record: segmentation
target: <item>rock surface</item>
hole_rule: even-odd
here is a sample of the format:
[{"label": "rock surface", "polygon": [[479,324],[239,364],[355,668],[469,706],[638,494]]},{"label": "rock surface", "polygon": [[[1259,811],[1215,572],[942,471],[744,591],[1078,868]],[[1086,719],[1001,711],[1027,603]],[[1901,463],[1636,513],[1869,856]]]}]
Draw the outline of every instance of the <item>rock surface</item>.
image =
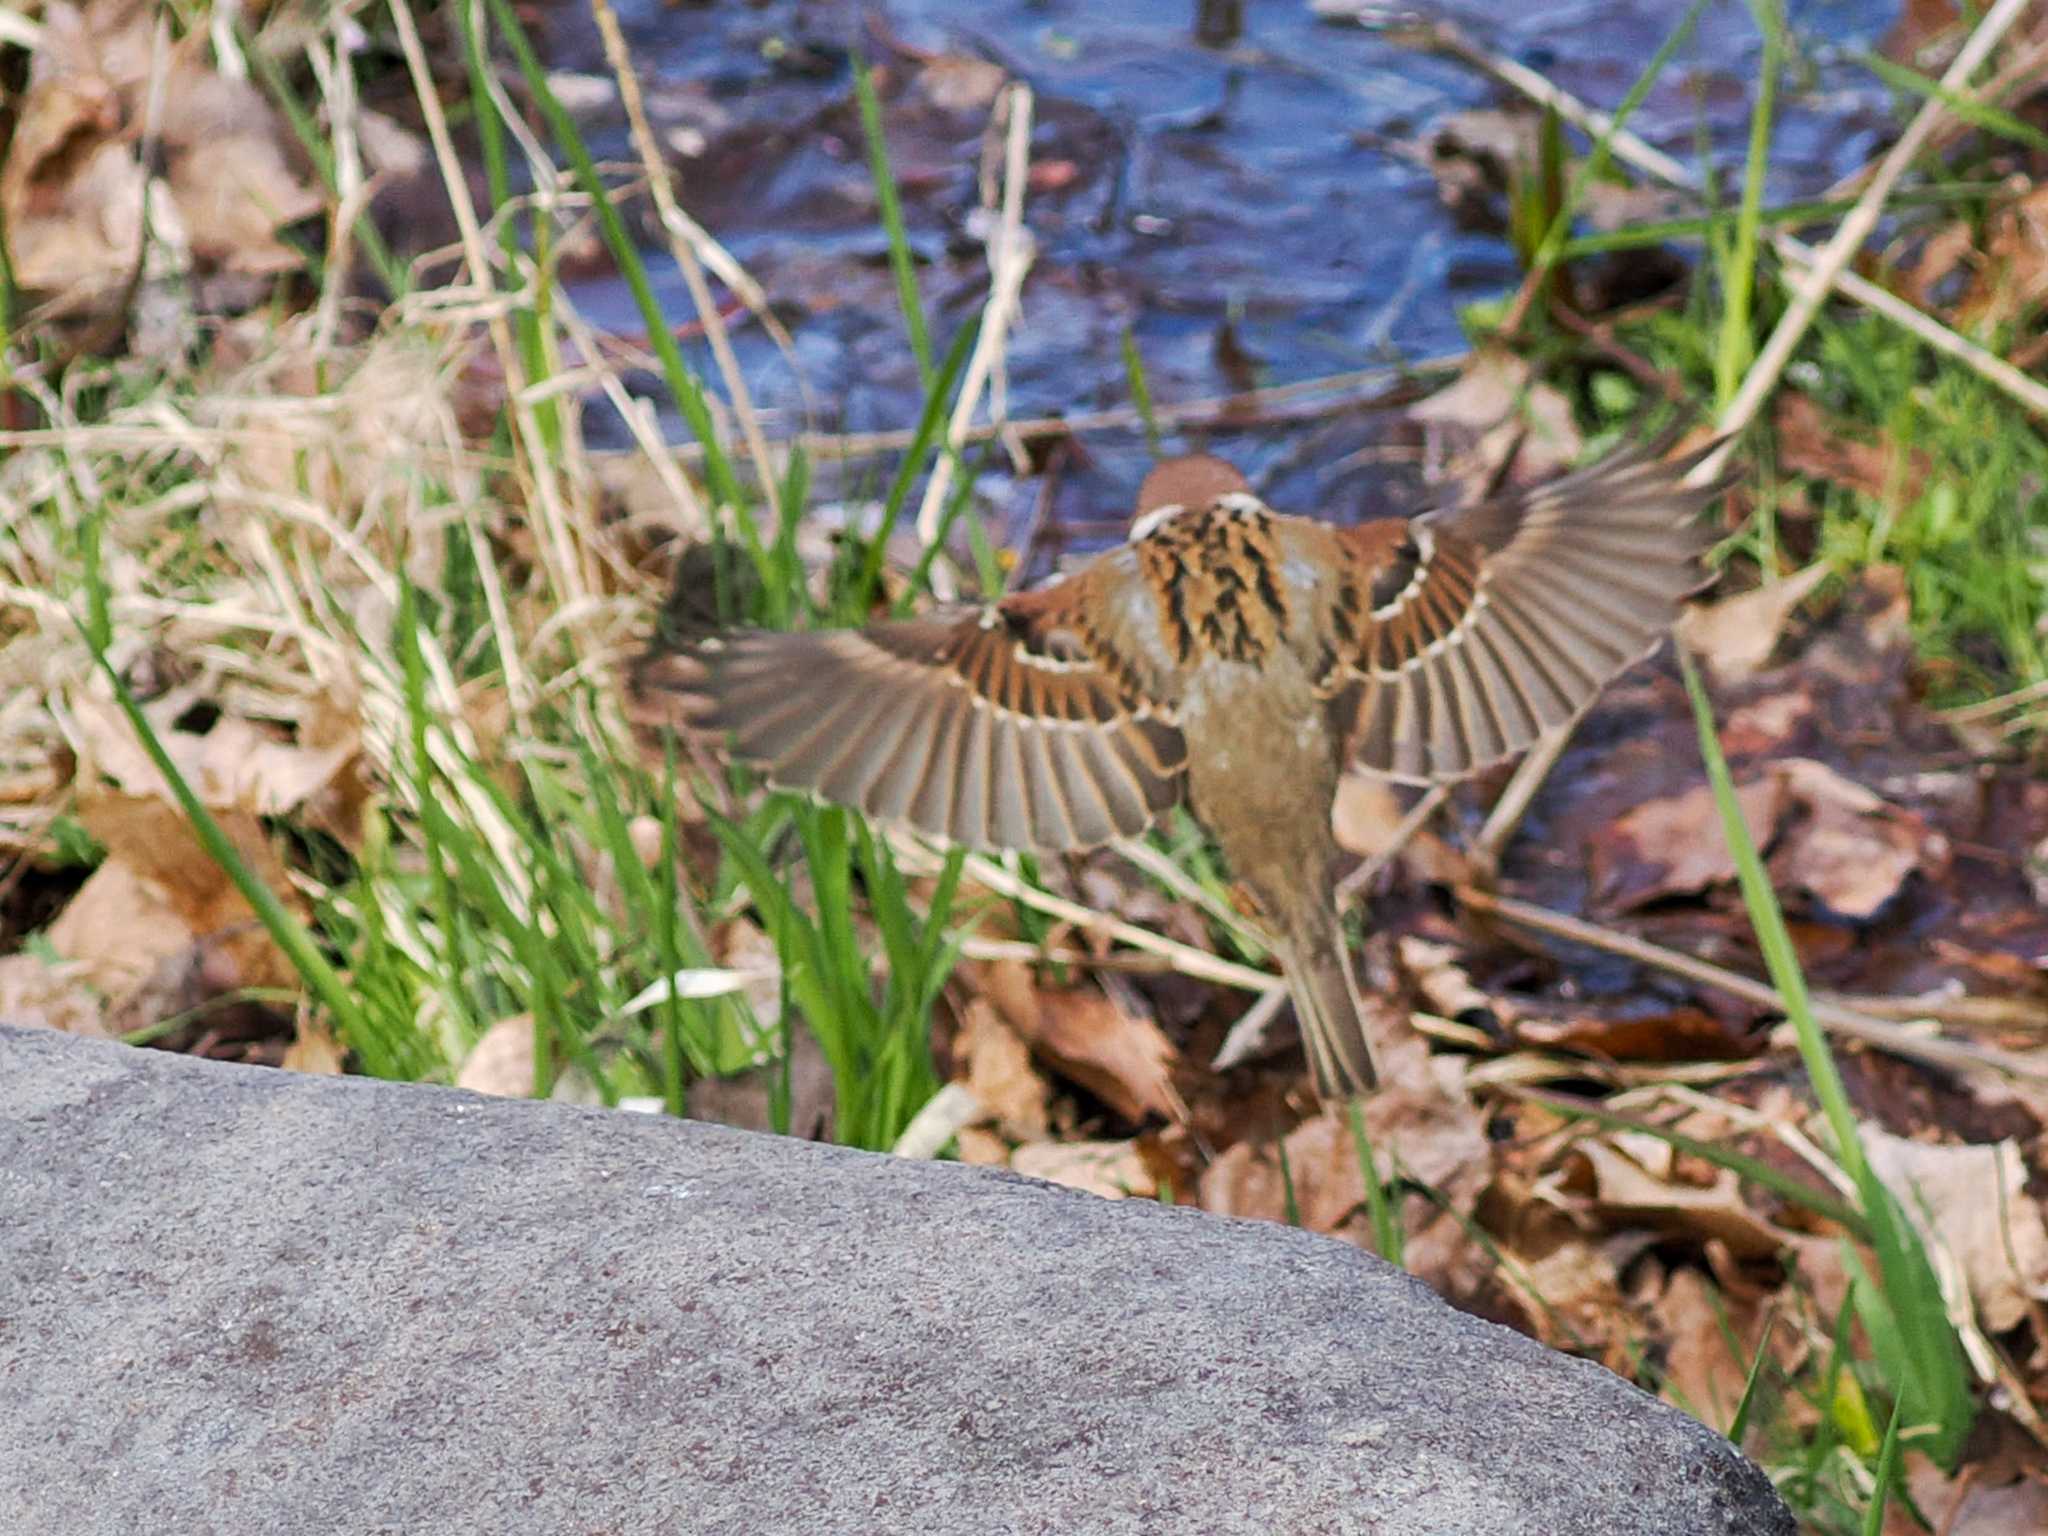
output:
[{"label": "rock surface", "polygon": [[1716,1435],[1603,1371],[1451,1310],[1402,1273],[1338,1242],[1292,1230],[1086,1196],[989,1171],[899,1161],[684,1122],[228,1066],[0,1026],[0,1530],[45,1536],[367,1532],[1124,1533],[1790,1533],[1793,1524],[1764,1477]]}]

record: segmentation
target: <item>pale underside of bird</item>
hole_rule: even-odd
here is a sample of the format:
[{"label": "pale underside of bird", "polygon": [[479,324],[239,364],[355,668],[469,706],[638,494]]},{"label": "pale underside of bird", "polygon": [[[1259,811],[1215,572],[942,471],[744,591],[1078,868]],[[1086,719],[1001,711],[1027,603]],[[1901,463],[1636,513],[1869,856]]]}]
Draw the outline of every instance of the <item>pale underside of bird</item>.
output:
[{"label": "pale underside of bird", "polygon": [[1460,779],[1516,753],[1578,713],[1611,678],[1653,649],[1700,578],[1697,515],[1714,490],[1681,485],[1696,455],[1671,462],[1638,448],[1529,491],[1345,529],[1267,509],[1227,463],[1201,456],[1163,462],[1148,478],[1129,541],[1054,583],[991,603],[852,631],[738,632],[649,659],[639,686],[671,696],[679,724],[728,736],[734,756],[763,768],[769,780],[971,848],[1071,852],[1141,835],[1177,804],[1186,806],[1216,841],[1269,931],[1292,993],[1318,1091],[1329,1098],[1368,1090],[1377,1079],[1332,886],[1339,857],[1330,818],[1340,774],[1354,769],[1417,785]]}]

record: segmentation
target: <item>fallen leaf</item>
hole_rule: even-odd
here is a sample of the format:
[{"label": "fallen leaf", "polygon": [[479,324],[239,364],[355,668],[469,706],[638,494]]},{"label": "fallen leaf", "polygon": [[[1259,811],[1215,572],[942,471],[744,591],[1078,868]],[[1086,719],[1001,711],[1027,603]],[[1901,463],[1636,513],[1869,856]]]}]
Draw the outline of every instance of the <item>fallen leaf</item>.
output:
[{"label": "fallen leaf", "polygon": [[1789,823],[1769,862],[1772,874],[1785,885],[1803,888],[1835,915],[1853,920],[1872,919],[1889,903],[1916,869],[1937,873],[1949,862],[1948,842],[1921,817],[1897,807],[1819,761],[1794,758],[1773,764],[1771,770],[1804,814]]},{"label": "fallen leaf", "polygon": [[[80,795],[77,814],[86,828],[108,851],[108,857],[46,930],[53,949],[84,966],[83,974],[116,1004],[147,982],[161,962],[187,953],[198,941],[210,941],[204,962],[224,987],[298,988],[298,975],[275,947],[243,895],[204,849],[180,812],[161,800],[89,789]],[[243,860],[285,904],[303,914],[304,906],[259,821],[246,812],[223,812],[216,818]]]},{"label": "fallen leaf", "polygon": [[1792,614],[1831,572],[1826,562],[1817,562],[1798,573],[1762,587],[1711,603],[1689,605],[1682,613],[1676,629],[1681,642],[1702,658],[1714,683],[1725,687],[1749,678],[1768,663]]},{"label": "fallen leaf", "polygon": [[[328,742],[319,746],[299,746],[282,739],[278,732],[232,716],[220,717],[204,735],[176,728],[175,721],[196,701],[181,692],[144,708],[151,727],[181,773],[208,809],[274,817],[287,815],[331,789],[360,756],[360,739],[353,728],[330,723]],[[74,745],[80,757],[81,777],[104,776],[128,796],[174,800],[168,784],[143,746],[125,712],[110,697],[80,692],[69,701]]]},{"label": "fallen leaf", "polygon": [[1483,1028],[1499,1028],[1513,1023],[1517,1012],[1503,999],[1493,997],[1474,984],[1460,963],[1460,952],[1449,945],[1435,943],[1412,935],[1403,935],[1398,942],[1397,953],[1402,966],[1415,985],[1430,1012],[1441,1018],[1475,1024]]},{"label": "fallen leaf", "polygon": [[[2037,1536],[2048,1529],[2048,1471],[2037,1464],[2013,1469],[1999,1468],[1986,1477],[1984,1465],[1972,1459],[1953,1478],[1926,1458],[1915,1456],[1908,1459],[1906,1483],[1913,1502],[1941,1536]],[[1903,1528],[1922,1534],[1927,1528],[1916,1521]],[[1887,1536],[1894,1527],[1887,1521]]]},{"label": "fallen leaf", "polygon": [[[1769,854],[1768,865],[1780,888],[1801,888],[1836,917],[1862,922],[1881,912],[1916,869],[1938,874],[1951,858],[1947,841],[1920,816],[1902,809],[1815,759],[1789,758],[1770,763],[1762,774],[1736,786],[1737,797],[1753,844]],[[1697,894],[1735,879],[1735,867],[1712,788],[1703,784],[1677,795],[1643,802],[1597,831],[1588,854],[1595,906],[1609,914],[1633,910],[1670,897]]]},{"label": "fallen leaf", "polygon": [[166,97],[162,130],[170,188],[190,237],[194,255],[203,263],[237,273],[262,276],[295,270],[304,263],[302,252],[278,238],[278,230],[322,212],[324,197],[289,167],[283,154],[284,130],[263,94],[251,83],[215,73],[186,52],[178,57]]},{"label": "fallen leaf", "polygon": [[1135,1140],[1067,1142],[1040,1141],[1017,1147],[1009,1159],[1012,1171],[1112,1199],[1157,1196],[1157,1182]]},{"label": "fallen leaf", "polygon": [[341,1075],[344,1069],[346,1049],[327,1025],[316,1017],[301,1014],[292,1044],[285,1051],[281,1064],[285,1069],[318,1075]]},{"label": "fallen leaf", "polygon": [[1009,1167],[1012,1152],[1010,1144],[996,1132],[985,1127],[967,1126],[956,1132],[955,1144],[960,1162],[978,1166]]},{"label": "fallen leaf", "polygon": [[76,962],[48,961],[31,952],[0,956],[0,1018],[13,1025],[44,1028],[96,1038],[107,1038],[105,997],[85,980],[85,968]]},{"label": "fallen leaf", "polygon": [[[781,1133],[785,1127],[776,1120],[775,1104],[783,1083],[784,1064],[776,1060],[721,1076],[706,1076],[690,1083],[685,1092],[685,1109],[690,1118],[763,1132]],[[790,1034],[786,1134],[801,1140],[830,1140],[837,1120],[837,1080],[820,1044],[809,1029],[799,1029]]]},{"label": "fallen leaf", "polygon": [[1501,1281],[1519,1301],[1536,1337],[1555,1348],[1593,1349],[1634,1332],[1620,1284],[1620,1267],[1612,1244],[1571,1235],[1538,1253],[1514,1252],[1514,1262],[1503,1267]]},{"label": "fallen leaf", "polygon": [[1894,506],[1909,504],[1918,497],[1932,466],[1925,452],[1906,453],[1887,439],[1872,444],[1853,439],[1842,421],[1828,416],[1814,400],[1794,390],[1779,394],[1772,421],[1778,436],[1779,457],[1784,466],[1801,474],[1831,482]]},{"label": "fallen leaf", "polygon": [[1715,1429],[1726,1432],[1747,1385],[1748,1367],[1731,1349],[1726,1330],[1731,1307],[1699,1270],[1683,1265],[1671,1273],[1649,1316],[1665,1344],[1660,1396]]},{"label": "fallen leaf", "polygon": [[1001,65],[973,57],[950,55],[937,55],[927,60],[916,77],[917,87],[933,105],[946,112],[965,113],[979,111],[988,107],[1004,84],[1008,74]]},{"label": "fallen leaf", "polygon": [[1589,1164],[1594,1176],[1594,1200],[1600,1209],[1612,1216],[1650,1225],[1666,1235],[1698,1239],[1717,1238],[1739,1257],[1760,1258],[1777,1254],[1783,1246],[1784,1233],[1754,1213],[1741,1196],[1739,1183],[1732,1171],[1720,1170],[1711,1186],[1702,1187],[1658,1178],[1618,1151],[1593,1138],[1577,1143],[1576,1152]]},{"label": "fallen leaf", "polygon": [[455,1086],[483,1094],[519,1098],[532,1096],[535,1064],[533,1022],[531,1014],[523,1013],[497,1020],[483,1032],[455,1074]]},{"label": "fallen leaf", "polygon": [[1000,960],[975,967],[979,992],[991,1002],[1003,1020],[1059,1071],[1089,1090],[1127,1120],[1137,1120],[1149,1114],[1178,1119],[1181,1105],[1170,1076],[1179,1054],[1154,1021],[1125,1012],[1100,991],[1092,988],[1040,988],[1031,969],[1020,961]]},{"label": "fallen leaf", "polygon": [[1332,818],[1332,829],[1340,849],[1367,857],[1382,854],[1393,846],[1393,834],[1406,814],[1392,786],[1381,780],[1352,772],[1339,780]]},{"label": "fallen leaf", "polygon": [[1724,750],[1731,758],[1760,756],[1778,751],[1816,714],[1812,696],[1802,689],[1792,689],[1748,701],[1730,710],[1720,724],[1720,739]]},{"label": "fallen leaf", "polygon": [[1479,490],[1512,450],[1515,454],[1509,477],[1519,484],[1543,479],[1576,461],[1584,446],[1570,401],[1555,387],[1534,378],[1529,361],[1498,346],[1476,348],[1454,382],[1409,408],[1409,416],[1430,430],[1452,436],[1466,452],[1460,478],[1469,490]]},{"label": "fallen leaf", "polygon": [[1523,1016],[1512,1027],[1516,1042],[1554,1050],[1573,1050],[1614,1061],[1692,1061],[1721,1060],[1749,1055],[1758,1047],[1739,1027],[1702,1007],[1672,1003],[1654,993],[1633,992],[1611,1000],[1604,997],[1596,1000],[1604,1011],[1575,1010],[1566,1018],[1548,1019]]},{"label": "fallen leaf", "polygon": [[127,115],[117,82],[105,73],[100,44],[75,6],[55,0],[45,8],[43,42],[33,58],[4,167],[0,167],[0,201],[14,281],[25,289],[52,294],[61,313],[91,309],[121,289],[141,250],[145,176],[126,135]]},{"label": "fallen leaf", "polygon": [[962,1011],[960,1031],[954,1051],[967,1063],[966,1084],[1009,1139],[1032,1142],[1049,1135],[1048,1086],[1032,1065],[1029,1047],[1000,1017],[984,997],[970,998]]},{"label": "fallen leaf", "polygon": [[[1711,786],[1703,784],[1675,796],[1646,801],[1614,820],[1588,849],[1594,905],[1606,913],[1621,913],[1675,896],[1696,894],[1735,879],[1735,866]],[[1768,774],[1737,786],[1737,799],[1752,840],[1759,848],[1770,848],[1790,800],[1782,780]]]},{"label": "fallen leaf", "polygon": [[1863,1136],[1871,1166],[1901,1200],[1909,1218],[1952,1256],[1961,1269],[1988,1333],[2002,1333],[2027,1318],[2030,1301],[2048,1300],[2048,1233],[2039,1202],[2026,1191],[2028,1176],[2015,1140],[1973,1145],[1926,1144],[1867,1128]]},{"label": "fallen leaf", "polygon": [[1990,215],[1969,289],[1955,307],[1957,322],[1970,332],[1982,332],[2003,326],[2038,308],[2048,296],[2048,186],[2036,185]]},{"label": "fallen leaf", "polygon": [[[1481,1115],[1464,1088],[1461,1062],[1431,1056],[1422,1042],[1409,1036],[1388,1041],[1382,1032],[1382,1087],[1358,1105],[1379,1177],[1393,1187],[1410,1180],[1430,1187],[1437,1199],[1401,1192],[1396,1208],[1404,1231],[1410,1271],[1433,1283],[1469,1266],[1470,1238],[1463,1225],[1492,1174],[1492,1151]],[[1278,1221],[1289,1219],[1289,1194],[1300,1225],[1370,1246],[1372,1235],[1366,1207],[1366,1175],[1347,1106],[1327,1106],[1284,1136],[1279,1149],[1242,1140],[1228,1148],[1203,1171],[1197,1187],[1200,1205],[1211,1212]]]}]

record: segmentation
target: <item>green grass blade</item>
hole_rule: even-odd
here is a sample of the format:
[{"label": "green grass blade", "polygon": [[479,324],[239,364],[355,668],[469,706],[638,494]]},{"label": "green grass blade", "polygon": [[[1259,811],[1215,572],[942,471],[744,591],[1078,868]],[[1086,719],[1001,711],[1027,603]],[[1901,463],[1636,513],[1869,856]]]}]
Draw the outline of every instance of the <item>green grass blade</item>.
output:
[{"label": "green grass blade", "polygon": [[1901,1449],[1901,1432],[1902,1410],[1895,1406],[1887,1425],[1874,1478],[1875,1485],[1872,1500],[1866,1512],[1862,1527],[1863,1536],[1882,1536],[1885,1514],[1891,1490],[1897,1478]]},{"label": "green grass blade", "polygon": [[1143,425],[1148,450],[1155,458],[1160,454],[1161,434],[1155,415],[1146,371],[1133,328],[1127,325],[1121,336],[1122,356],[1130,397]]},{"label": "green grass blade", "polygon": [[1752,1413],[1757,1402],[1766,1364],[1770,1357],[1769,1344],[1776,1318],[1775,1307],[1766,1311],[1758,1336],[1756,1351],[1750,1363],[1742,1393],[1725,1434],[1730,1442],[1740,1447],[1747,1430]]},{"label": "green grass blade", "polygon": [[889,541],[901,517],[909,493],[946,418],[955,385],[970,355],[980,328],[979,314],[964,324],[951,343],[941,368],[926,386],[924,403],[910,443],[900,463],[884,501],[881,520],[865,552],[853,593],[854,605],[847,617],[856,621],[868,614],[878,592]]},{"label": "green grass blade", "polygon": [[574,122],[552,90],[545,71],[508,0],[489,0],[500,31],[512,50],[519,69],[556,142],[567,156],[580,187],[590,199],[603,237],[634,300],[673,401],[703,450],[705,471],[715,500],[734,510],[735,521],[757,565],[766,559],[755,528],[741,510],[749,503],[718,436],[703,391],[682,355],[671,325],[661,308],[644,262],[619,213]]},{"label": "green grass blade", "polygon": [[2048,135],[2011,113],[1990,102],[1952,90],[1937,79],[1920,74],[1909,67],[1870,51],[1853,51],[1849,56],[1895,89],[1925,99],[1938,99],[1956,118],[1978,128],[2039,150],[2048,150]]},{"label": "green grass blade", "polygon": [[907,334],[921,380],[929,394],[932,386],[932,355],[930,339],[920,297],[913,255],[910,251],[899,193],[889,162],[880,103],[866,61],[856,58],[853,65],[853,79],[880,216],[888,241],[889,258]]},{"label": "green grass blade", "polygon": [[1717,409],[1734,397],[1754,352],[1752,306],[1759,249],[1760,216],[1783,50],[1783,23],[1776,0],[1749,0],[1763,40],[1757,95],[1751,116],[1744,184],[1732,244],[1722,268],[1724,300],[1715,359]]},{"label": "green grass blade", "polygon": [[1604,173],[1611,162],[1611,139],[1628,123],[1659,77],[1691,35],[1709,0],[1694,0],[1673,30],[1665,39],[1614,112],[1608,128],[1596,140],[1588,160],[1575,173],[1530,265],[1539,279],[1556,263],[1569,235],[1570,226],[1587,188]]},{"label": "green grass blade", "polygon": [[1405,1264],[1405,1235],[1389,1190],[1389,1182],[1381,1177],[1374,1150],[1364,1123],[1362,1107],[1355,1099],[1348,1105],[1348,1122],[1363,1180],[1369,1221],[1374,1235],[1374,1249],[1381,1257],[1398,1266]]},{"label": "green grass blade", "polygon": [[1709,702],[1691,658],[1681,649],[1680,660],[1712,789],[1737,871],[1738,883],[1772,982],[1783,1000],[1807,1074],[1832,1133],[1835,1153],[1857,1188],[1882,1284],[1868,1280],[1858,1290],[1859,1316],[1915,1429],[1927,1431],[1923,1446],[1940,1464],[1952,1465],[1974,1416],[1967,1366],[1930,1261],[1895,1198],[1875,1174],[1862,1147],[1850,1101],[1831,1052],[1813,1013],[1801,968],[1773,888],[1741,813],[1732,777],[1719,745]]}]

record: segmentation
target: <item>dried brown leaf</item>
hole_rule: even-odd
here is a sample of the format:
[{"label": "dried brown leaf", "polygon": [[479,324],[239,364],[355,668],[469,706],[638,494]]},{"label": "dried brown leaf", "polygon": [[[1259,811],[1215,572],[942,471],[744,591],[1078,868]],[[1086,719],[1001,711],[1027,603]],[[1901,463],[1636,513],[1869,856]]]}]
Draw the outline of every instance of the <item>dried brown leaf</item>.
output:
[{"label": "dried brown leaf", "polygon": [[1865,1145],[1872,1167],[1899,1197],[1910,1218],[1956,1259],[1988,1332],[2001,1334],[2027,1318],[2030,1302],[2048,1299],[2048,1233],[2039,1202],[2026,1192],[2027,1174],[2016,1141],[1971,1145],[1945,1145],[1914,1141],[1866,1128]]},{"label": "dried brown leaf", "polygon": [[1711,603],[1691,605],[1683,612],[1677,628],[1680,640],[1704,661],[1713,680],[1724,687],[1748,678],[1767,665],[1788,621],[1797,608],[1829,574],[1829,567],[1821,561],[1798,573],[1765,586]]},{"label": "dried brown leaf", "polygon": [[955,1044],[955,1053],[967,1063],[967,1086],[1011,1140],[1035,1141],[1049,1135],[1048,1085],[1031,1064],[1030,1048],[1000,1017],[985,998],[974,997],[962,1009],[960,1031]]},{"label": "dried brown leaf", "polygon": [[[1602,911],[1618,914],[1674,896],[1695,894],[1735,879],[1735,868],[1711,787],[1703,784],[1678,795],[1644,802],[1612,822],[1588,850],[1594,903]],[[1737,796],[1750,836],[1760,849],[1771,845],[1790,800],[1782,781],[1772,774],[1737,786]]]},{"label": "dried brown leaf", "polygon": [[530,1097],[534,1086],[535,1055],[533,1017],[524,1013],[497,1020],[483,1032],[457,1071],[454,1085],[477,1093],[516,1098]]},{"label": "dried brown leaf", "polygon": [[316,1017],[301,1014],[293,1041],[284,1053],[281,1064],[286,1069],[317,1075],[341,1075],[344,1069],[346,1049],[328,1026]]},{"label": "dried brown leaf", "polygon": [[[146,707],[152,728],[182,774],[208,809],[275,817],[293,813],[314,798],[335,792],[335,819],[350,819],[343,806],[360,807],[363,785],[352,776],[361,752],[360,739],[351,720],[328,719],[324,744],[310,747],[283,740],[279,732],[230,716],[221,718],[203,735],[176,729],[175,720],[193,701],[182,693]],[[101,774],[129,796],[172,800],[170,788],[119,706],[110,697],[81,693],[72,697],[70,711],[83,778]],[[353,781],[345,790],[340,787],[345,777]]]},{"label": "dried brown leaf", "polygon": [[222,76],[183,53],[173,67],[162,128],[171,192],[190,236],[194,255],[206,264],[241,274],[268,275],[297,269],[304,260],[299,250],[277,238],[280,229],[321,212],[325,198],[291,169],[283,153],[284,131],[261,92],[251,83]]},{"label": "dried brown leaf", "polygon": [[[203,962],[221,990],[236,987],[297,988],[298,977],[257,921],[246,899],[206,852],[177,808],[161,800],[92,790],[80,795],[79,818],[110,855],[47,930],[54,949],[84,966],[84,976],[117,1003],[143,985],[160,964],[207,940]],[[244,812],[222,812],[217,819],[245,862],[288,906],[303,913],[304,903],[290,885],[283,865],[256,818]]]},{"label": "dried brown leaf", "polygon": [[1409,408],[1409,417],[1470,451],[1458,476],[1468,490],[1479,490],[1512,451],[1516,453],[1510,476],[1519,483],[1541,480],[1574,462],[1584,447],[1569,400],[1554,387],[1535,378],[1528,360],[1499,346],[1475,349],[1456,381]]},{"label": "dried brown leaf", "polygon": [[[1671,1275],[1651,1311],[1651,1319],[1665,1345],[1660,1396],[1713,1427],[1726,1431],[1749,1380],[1747,1363],[1733,1352],[1723,1322],[1734,1309],[1699,1270],[1680,1266]],[[1745,1346],[1753,1346],[1754,1340],[1744,1337]]]},{"label": "dried brown leaf", "polygon": [[85,967],[74,961],[49,962],[32,953],[19,953],[0,957],[0,1018],[13,1025],[48,1028],[63,1032],[99,1038],[107,1037],[105,997],[85,980]]},{"label": "dried brown leaf", "polygon": [[[1977,1463],[1966,1464],[1953,1478],[1922,1456],[1908,1461],[1907,1486],[1914,1503],[1942,1536],[2037,1536],[2048,1529],[2048,1477],[2038,1466],[2009,1477],[1984,1478]],[[1925,1528],[1895,1505],[1903,1523],[1896,1525],[1888,1518],[1885,1528],[1886,1536],[1911,1530],[1917,1536],[1924,1536]]]},{"label": "dried brown leaf", "polygon": [[0,203],[15,283],[26,289],[57,295],[65,311],[88,308],[121,287],[140,250],[145,175],[127,139],[127,115],[117,82],[105,73],[99,42],[76,7],[54,0],[44,11],[44,42],[34,58],[4,168],[0,166]]},{"label": "dried brown leaf", "polygon": [[1780,460],[1787,469],[1848,488],[1880,501],[1901,505],[1917,497],[1932,466],[1925,452],[1906,453],[1885,437],[1872,444],[1857,440],[1841,420],[1829,417],[1818,403],[1794,390],[1779,395],[1772,419],[1778,435]]},{"label": "dried brown leaf", "polygon": [[980,992],[991,1002],[1004,1021],[1062,1073],[1088,1089],[1126,1119],[1135,1120],[1149,1114],[1175,1119],[1181,1105],[1170,1078],[1179,1054],[1154,1021],[1125,1012],[1100,991],[1087,988],[1042,988],[1027,965],[1006,959],[976,967]]},{"label": "dried brown leaf", "polygon": [[1786,828],[1782,841],[1769,860],[1773,875],[1786,885],[1801,887],[1837,916],[1855,920],[1871,919],[1896,896],[1908,877],[1919,869],[1937,875],[1948,866],[1949,850],[1946,840],[1915,813],[1904,811],[1822,763],[1811,759],[1788,759],[1772,765],[1772,777],[1781,782],[1804,814]]},{"label": "dried brown leaf", "polygon": [[[1382,1052],[1383,1086],[1360,1103],[1366,1135],[1382,1178],[1412,1179],[1435,1189],[1443,1204],[1415,1194],[1399,1200],[1409,1271],[1458,1294],[1470,1294],[1474,1275],[1483,1271],[1461,1218],[1469,1216],[1492,1174],[1492,1149],[1481,1115],[1462,1085],[1462,1065],[1449,1058],[1431,1058],[1421,1041],[1409,1037],[1391,1040]],[[1197,1193],[1204,1210],[1275,1221],[1287,1219],[1290,1187],[1300,1224],[1366,1245],[1371,1241],[1364,1170],[1350,1124],[1348,1106],[1332,1106],[1299,1125],[1284,1138],[1280,1149],[1247,1141],[1228,1147],[1201,1175]]]},{"label": "dried brown leaf", "polygon": [[1013,1171],[1113,1199],[1130,1197],[1151,1198],[1157,1195],[1157,1181],[1136,1141],[1036,1142],[1017,1147],[1009,1161]]},{"label": "dried brown leaf", "polygon": [[1732,1171],[1721,1170],[1710,1186],[1702,1187],[1658,1178],[1619,1151],[1592,1138],[1578,1144],[1577,1151],[1594,1171],[1594,1201],[1604,1213],[1627,1222],[1646,1224],[1667,1235],[1701,1240],[1718,1239],[1739,1257],[1759,1258],[1776,1254],[1784,1244],[1784,1233],[1752,1211],[1742,1198],[1739,1183]]},{"label": "dried brown leaf", "polygon": [[1461,964],[1462,955],[1455,947],[1404,934],[1398,942],[1397,953],[1402,966],[1415,985],[1429,1011],[1442,1018],[1505,1026],[1513,1023],[1518,1013],[1506,1000],[1492,996],[1476,985]]}]

